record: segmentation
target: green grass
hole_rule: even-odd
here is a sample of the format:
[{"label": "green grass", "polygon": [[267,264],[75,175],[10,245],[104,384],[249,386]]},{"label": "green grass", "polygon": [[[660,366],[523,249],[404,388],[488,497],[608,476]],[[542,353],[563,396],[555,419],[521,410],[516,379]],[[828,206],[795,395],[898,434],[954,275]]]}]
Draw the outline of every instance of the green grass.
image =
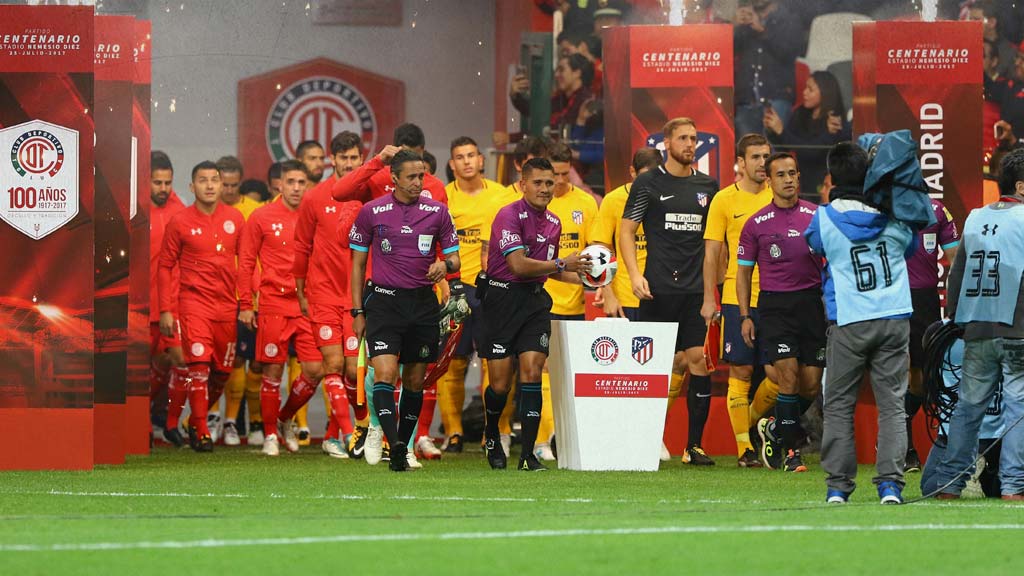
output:
[{"label": "green grass", "polygon": [[[151,457],[131,457],[126,465],[87,472],[0,472],[0,574],[215,574],[240,571],[251,574],[479,574],[487,572],[516,574],[793,573],[909,574],[922,573],[1019,574],[1018,546],[1024,529],[1024,507],[993,501],[927,502],[897,507],[879,506],[868,466],[860,469],[861,486],[848,506],[826,507],[822,471],[812,458],[810,473],[796,475],[736,468],[733,459],[721,458],[715,468],[693,469],[671,461],[655,474],[491,471],[478,451],[427,463],[422,471],[398,474],[357,461],[329,459],[315,447],[271,460],[248,448],[219,448],[210,456],[158,447]],[[910,475],[906,497],[918,496],[918,475]],[[115,544],[113,549],[80,549],[94,543]],[[131,547],[145,541],[157,547]]]}]

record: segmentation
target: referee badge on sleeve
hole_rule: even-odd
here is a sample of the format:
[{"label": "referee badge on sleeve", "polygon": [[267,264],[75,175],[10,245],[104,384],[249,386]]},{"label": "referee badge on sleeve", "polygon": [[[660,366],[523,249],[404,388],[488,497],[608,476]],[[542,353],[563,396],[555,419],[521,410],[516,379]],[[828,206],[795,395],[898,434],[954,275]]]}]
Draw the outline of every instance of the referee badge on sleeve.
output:
[{"label": "referee badge on sleeve", "polygon": [[418,236],[418,247],[419,251],[422,255],[426,255],[430,254],[433,243],[433,235],[426,235],[422,234]]},{"label": "referee badge on sleeve", "polygon": [[549,245],[548,248],[547,256],[546,260],[550,260],[554,259],[555,253],[555,246],[553,245]]}]

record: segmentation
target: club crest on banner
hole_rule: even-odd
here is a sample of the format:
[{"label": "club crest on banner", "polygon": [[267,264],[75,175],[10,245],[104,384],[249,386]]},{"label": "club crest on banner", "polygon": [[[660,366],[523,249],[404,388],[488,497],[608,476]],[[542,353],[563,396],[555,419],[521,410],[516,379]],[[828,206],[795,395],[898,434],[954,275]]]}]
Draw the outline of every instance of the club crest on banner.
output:
[{"label": "club crest on banner", "polygon": [[632,357],[641,365],[643,365],[650,361],[653,356],[653,338],[650,337],[638,336],[632,338]]},{"label": "club crest on banner", "polygon": [[309,140],[328,143],[335,134],[345,130],[359,134],[368,150],[376,150],[377,121],[369,100],[355,87],[339,78],[317,76],[303,79],[283,89],[271,108],[266,121],[266,141],[270,155],[276,162],[296,157],[296,149],[302,141]]},{"label": "club crest on banner", "polygon": [[597,364],[604,366],[610,365],[618,358],[619,351],[618,345],[613,338],[605,336],[601,336],[594,341],[591,348],[592,357]]},{"label": "club crest on banner", "polygon": [[[718,180],[720,175],[719,164],[719,138],[717,134],[705,132],[697,132],[698,140],[694,158],[695,168],[700,172]],[[646,140],[647,147],[655,148],[662,153],[663,161],[667,160],[668,154],[665,146],[663,132],[649,134]]]},{"label": "club crest on banner", "polygon": [[79,212],[79,135],[77,131],[39,120],[34,120],[0,130],[0,150],[10,151],[10,160],[0,162],[0,176],[6,191],[0,195],[0,219],[31,238],[38,240],[48,235],[73,219]]}]

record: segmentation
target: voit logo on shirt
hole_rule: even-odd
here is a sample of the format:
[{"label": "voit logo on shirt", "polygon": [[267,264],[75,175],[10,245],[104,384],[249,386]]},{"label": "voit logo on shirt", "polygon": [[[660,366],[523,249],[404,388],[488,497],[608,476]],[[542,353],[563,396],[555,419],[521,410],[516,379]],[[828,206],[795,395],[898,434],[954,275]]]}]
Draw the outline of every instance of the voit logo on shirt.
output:
[{"label": "voit logo on shirt", "polygon": [[10,150],[10,162],[0,162],[0,181],[4,190],[0,191],[0,219],[31,238],[38,240],[48,235],[73,219],[79,211],[79,165],[78,131],[39,120],[33,120],[0,130],[0,150]]}]

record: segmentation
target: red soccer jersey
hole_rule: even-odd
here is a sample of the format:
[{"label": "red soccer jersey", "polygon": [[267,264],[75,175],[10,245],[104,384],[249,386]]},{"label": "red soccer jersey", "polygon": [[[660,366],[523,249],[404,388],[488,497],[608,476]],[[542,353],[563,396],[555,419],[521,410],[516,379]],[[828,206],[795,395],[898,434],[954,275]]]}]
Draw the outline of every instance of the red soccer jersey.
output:
[{"label": "red soccer jersey", "polygon": [[[149,269],[150,277],[150,322],[159,322],[160,308],[158,294],[158,281],[159,259],[166,228],[173,216],[187,208],[172,189],[163,207],[152,203],[150,209],[150,265]],[[179,277],[177,267],[171,272],[171,281],[172,301],[176,301]]]},{"label": "red soccer jersey", "polygon": [[340,202],[333,199],[331,192],[336,180],[332,179],[319,184],[305,194],[299,208],[294,241],[294,260],[292,271],[294,278],[306,278],[305,293],[309,303],[346,307],[350,306],[350,285],[351,253],[348,247],[348,234],[362,205],[358,201]]},{"label": "red soccer jersey", "polygon": [[[335,181],[331,192],[336,201],[350,201],[355,200],[365,203],[377,198],[393,193],[394,188],[389,167],[385,165],[376,155],[371,160],[342,178]],[[427,172],[424,177],[423,188],[423,195],[447,206],[448,201],[443,182]]]},{"label": "red soccer jersey", "polygon": [[240,309],[253,310],[253,274],[258,256],[262,273],[259,280],[259,304],[261,313],[296,317],[301,316],[292,269],[295,251],[293,244],[296,227],[299,216],[298,210],[292,210],[282,201],[275,201],[257,209],[250,216],[242,236],[239,260],[239,270],[237,281]]},{"label": "red soccer jersey", "polygon": [[177,303],[178,313],[182,316],[197,316],[213,321],[232,321],[236,316],[237,300],[235,296],[237,267],[236,258],[244,225],[244,218],[237,209],[218,203],[212,215],[201,213],[194,205],[181,211],[168,223],[159,262],[159,310],[164,311],[175,311],[174,293],[168,287],[172,285],[172,270],[176,266],[180,269],[179,293]]}]

